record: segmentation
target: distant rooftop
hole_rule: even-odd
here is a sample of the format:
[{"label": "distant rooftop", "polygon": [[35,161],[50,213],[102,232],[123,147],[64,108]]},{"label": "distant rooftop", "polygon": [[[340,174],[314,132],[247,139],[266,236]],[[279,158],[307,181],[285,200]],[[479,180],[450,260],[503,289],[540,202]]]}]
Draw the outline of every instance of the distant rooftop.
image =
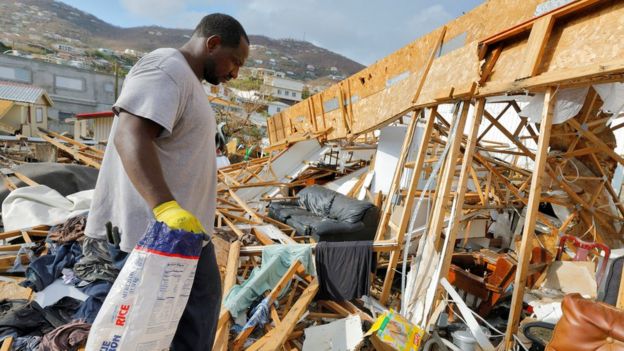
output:
[{"label": "distant rooftop", "polygon": [[51,107],[53,104],[50,98],[44,89],[36,86],[4,81],[0,81],[0,99],[5,100],[15,101],[17,102],[34,103],[43,95]]}]

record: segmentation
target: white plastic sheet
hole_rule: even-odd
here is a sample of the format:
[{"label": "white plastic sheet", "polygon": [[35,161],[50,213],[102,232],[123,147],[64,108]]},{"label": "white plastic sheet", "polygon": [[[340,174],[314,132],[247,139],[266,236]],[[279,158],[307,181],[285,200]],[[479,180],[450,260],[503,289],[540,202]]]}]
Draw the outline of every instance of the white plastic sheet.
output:
[{"label": "white plastic sheet", "polygon": [[624,110],[624,84],[622,83],[616,82],[614,83],[598,84],[593,86],[603,101],[603,106],[602,104],[601,110],[608,113],[613,113],[615,117]]},{"label": "white plastic sheet", "polygon": [[[553,124],[560,124],[576,116],[580,111],[582,107],[589,89],[589,87],[582,87],[580,88],[571,88],[558,90],[555,96],[556,101],[555,102]],[[543,108],[545,95],[544,93],[538,93],[530,100],[529,104],[522,109],[519,114],[520,116],[528,118],[531,123],[540,123],[542,119]]]},{"label": "white plastic sheet", "polygon": [[89,210],[93,196],[93,190],[88,190],[69,195],[67,197],[63,196],[55,190],[43,185],[25,187],[16,189],[11,192],[2,203],[2,217],[5,231],[24,229],[40,225],[55,225],[63,223],[68,219],[85,213]]}]

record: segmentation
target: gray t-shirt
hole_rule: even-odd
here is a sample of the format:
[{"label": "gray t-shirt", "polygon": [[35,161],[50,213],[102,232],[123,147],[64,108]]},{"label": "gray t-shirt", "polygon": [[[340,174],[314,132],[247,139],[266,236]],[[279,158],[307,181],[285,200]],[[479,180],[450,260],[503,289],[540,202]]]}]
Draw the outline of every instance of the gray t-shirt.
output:
[{"label": "gray t-shirt", "polygon": [[[216,201],[216,158],[215,141],[216,125],[215,116],[200,82],[191,69],[183,55],[176,49],[157,49],[142,58],[129,72],[120,95],[113,108],[116,113],[121,109],[135,115],[154,121],[165,128],[155,142],[165,180],[179,204],[199,218],[208,234],[212,234]],[[120,117],[115,117],[97,182],[85,232],[88,237],[106,239],[105,223],[110,221],[121,230],[121,249],[127,252],[131,251],[154,218],[152,210],[135,188],[128,177],[113,141]]]}]

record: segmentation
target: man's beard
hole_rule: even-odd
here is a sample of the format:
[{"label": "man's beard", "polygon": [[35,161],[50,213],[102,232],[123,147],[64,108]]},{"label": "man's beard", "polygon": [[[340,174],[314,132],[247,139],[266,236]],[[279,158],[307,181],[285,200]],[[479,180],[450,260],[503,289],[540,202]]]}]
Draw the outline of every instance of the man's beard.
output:
[{"label": "man's beard", "polygon": [[213,85],[219,85],[220,83],[219,79],[215,73],[216,69],[215,65],[213,61],[210,61],[205,64],[204,73],[204,79],[209,83]]}]

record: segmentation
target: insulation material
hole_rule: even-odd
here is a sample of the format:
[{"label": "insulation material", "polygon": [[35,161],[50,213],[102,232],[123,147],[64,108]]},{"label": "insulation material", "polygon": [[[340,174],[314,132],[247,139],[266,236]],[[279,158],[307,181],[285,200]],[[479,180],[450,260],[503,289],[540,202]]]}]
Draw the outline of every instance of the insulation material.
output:
[{"label": "insulation material", "polygon": [[324,185],[325,187],[342,194],[346,195],[354,188],[360,177],[364,173],[369,169],[364,167],[337,179]]},{"label": "insulation material", "polygon": [[599,95],[603,102],[601,110],[607,113],[613,113],[615,119],[624,109],[624,84],[619,82],[614,82],[616,83],[598,84],[593,86],[593,87]]},{"label": "insulation material", "polygon": [[[580,88],[571,88],[558,90],[556,94],[556,100],[555,104],[553,124],[560,124],[578,115],[584,103],[589,87],[582,87]],[[523,108],[518,115],[528,118],[530,122],[539,124],[541,122],[544,106],[545,93],[537,93],[531,100],[528,105]]]},{"label": "insulation material", "polygon": [[[407,126],[389,126],[382,129],[380,134],[375,161],[374,175],[371,185],[371,191],[373,194],[381,192],[388,195],[399,159],[402,147],[407,131]],[[410,151],[410,155],[415,158],[416,151],[420,146],[424,131],[423,126],[417,126],[414,135]],[[402,189],[406,187],[411,176],[412,170],[409,169],[404,172],[401,184]],[[408,161],[412,161],[408,157]]]},{"label": "insulation material", "polygon": [[[309,162],[318,162],[329,149],[328,147],[322,147],[315,138],[296,143],[278,157],[272,160],[270,164],[259,174],[259,178],[264,179],[274,179],[280,182],[289,183],[309,167]],[[279,192],[278,187],[270,187],[255,187],[239,189],[235,193],[243,200],[249,202],[256,200],[265,195],[271,196]],[[252,184],[259,181],[255,178],[248,183]]]},{"label": "insulation material", "polygon": [[303,346],[303,351],[350,351],[355,350],[363,338],[362,323],[359,315],[350,315],[349,317],[342,319],[323,325],[310,327],[305,329],[305,340]]}]

